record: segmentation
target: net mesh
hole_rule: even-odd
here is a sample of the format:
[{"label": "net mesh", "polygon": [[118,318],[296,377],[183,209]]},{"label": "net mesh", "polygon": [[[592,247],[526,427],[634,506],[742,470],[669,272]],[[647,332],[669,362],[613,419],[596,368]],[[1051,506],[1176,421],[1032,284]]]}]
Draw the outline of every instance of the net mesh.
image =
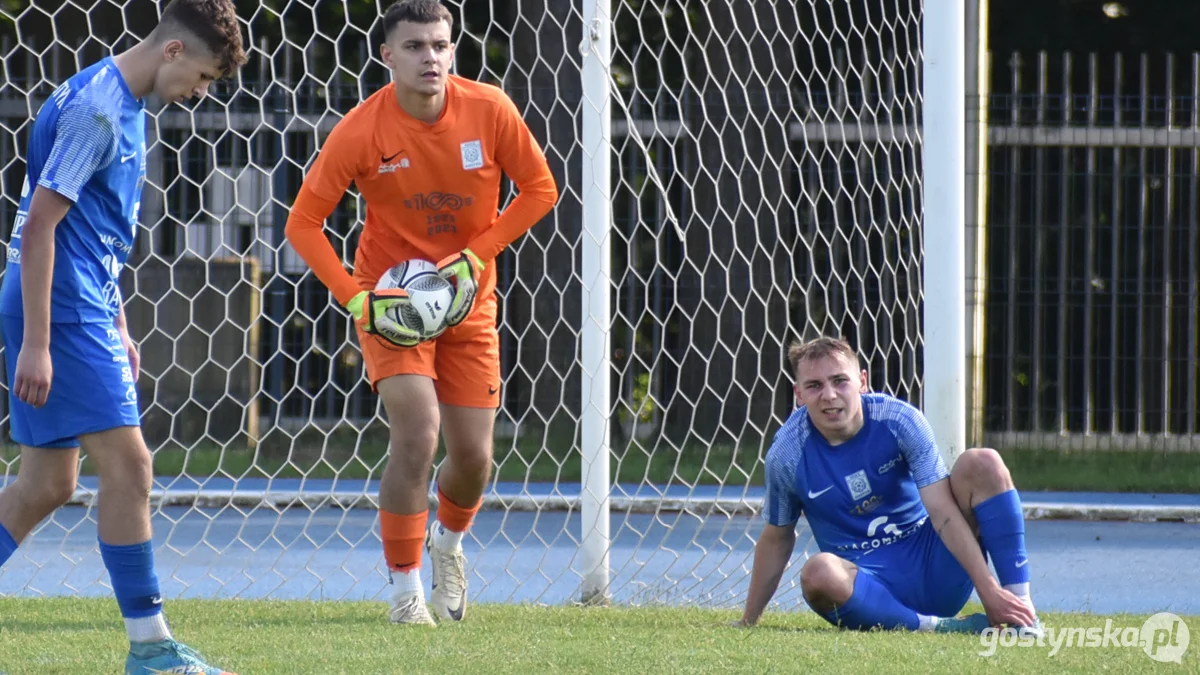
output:
[{"label": "net mesh", "polygon": [[[860,348],[875,387],[920,402],[919,0],[807,2],[629,0],[613,3],[611,301],[611,446],[611,595],[617,602],[737,605],[745,596],[762,492],[763,458],[793,401],[785,357],[788,341],[823,334],[844,335]],[[153,503],[161,579],[168,594],[204,597],[381,598],[385,588],[375,502],[387,436],[381,407],[366,383],[352,325],[281,237],[288,207],[321,142],[339,118],[388,79],[377,55],[380,10],[372,2],[266,0],[239,4],[252,58],[239,75],[196,105],[149,109],[148,170],[138,243],[122,280],[132,332],[141,347],[143,428],[157,464]],[[579,3],[555,0],[453,1],[459,74],[504,86],[545,148],[563,197],[553,212],[498,259],[503,399],[498,419],[493,480],[465,545],[474,600],[560,602],[574,598],[580,582],[579,458],[582,200],[580,127],[596,108],[581,92],[583,18]],[[144,0],[0,2],[0,46],[7,74],[0,86],[3,223],[12,224],[31,118],[57,82],[111,50],[126,48],[152,28],[157,7]],[[84,477],[73,503],[44,522],[0,574],[0,593],[107,593],[95,542],[95,481]],[[352,191],[327,223],[334,246],[351,261],[365,210]],[[787,606],[801,603],[794,564],[774,602]],[[8,448],[5,477],[15,477],[17,453]],[[816,549],[802,532],[799,560]],[[447,204],[446,194],[414,196]]]}]

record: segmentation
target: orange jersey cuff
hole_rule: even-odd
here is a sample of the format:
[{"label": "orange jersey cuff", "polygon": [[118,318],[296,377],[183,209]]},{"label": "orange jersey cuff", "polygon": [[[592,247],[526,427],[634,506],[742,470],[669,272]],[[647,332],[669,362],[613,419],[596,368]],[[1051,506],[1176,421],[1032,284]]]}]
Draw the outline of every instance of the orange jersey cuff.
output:
[{"label": "orange jersey cuff", "polygon": [[322,230],[324,222],[337,205],[337,199],[331,200],[320,197],[307,185],[302,185],[290,212],[285,231],[286,238],[300,257],[305,261],[321,282],[328,287],[340,305],[344,306],[362,290],[346,269],[333,246]]}]

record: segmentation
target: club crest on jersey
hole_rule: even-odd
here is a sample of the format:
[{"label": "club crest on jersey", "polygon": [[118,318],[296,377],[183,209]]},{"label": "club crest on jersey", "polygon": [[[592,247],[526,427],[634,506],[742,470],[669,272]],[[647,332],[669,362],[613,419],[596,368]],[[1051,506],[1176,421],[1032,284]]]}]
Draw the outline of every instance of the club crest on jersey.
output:
[{"label": "club crest on jersey", "polygon": [[865,470],[860,470],[844,477],[850,491],[852,498],[856,500],[861,499],[870,494],[872,490],[869,482],[867,478]]},{"label": "club crest on jersey", "polygon": [[481,142],[480,140],[474,140],[465,142],[460,145],[461,151],[463,167],[464,170],[472,170],[482,168],[484,164]]}]

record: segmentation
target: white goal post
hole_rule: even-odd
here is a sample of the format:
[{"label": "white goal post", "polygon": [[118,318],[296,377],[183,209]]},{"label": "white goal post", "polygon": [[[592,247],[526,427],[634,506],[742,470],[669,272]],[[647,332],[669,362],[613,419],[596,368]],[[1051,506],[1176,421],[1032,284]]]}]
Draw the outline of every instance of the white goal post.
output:
[{"label": "white goal post", "polygon": [[[774,432],[792,409],[785,355],[790,341],[825,334],[845,336],[860,350],[873,386],[923,407],[950,462],[966,443],[966,79],[964,3],[954,0],[444,0],[456,17],[457,73],[505,87],[545,148],[563,197],[558,207],[498,260],[504,390],[496,443],[496,475],[466,547],[472,594],[477,601],[676,603],[734,607],[744,599],[762,496],[762,465]],[[243,18],[251,59],[240,75],[194,107],[149,108],[148,173],[138,245],[122,280],[144,364],[140,387],[145,432],[156,457],[155,526],[164,590],[179,597],[381,598],[386,582],[375,513],[384,414],[365,382],[353,330],[281,235],[300,178],[336,120],[385,81],[376,45],[382,2],[264,0]],[[30,120],[53,85],[104,54],[145,35],[158,6],[150,0],[0,2],[0,44],[7,78],[0,86],[0,219],[11,229]],[[0,572],[0,594],[103,593],[107,584],[93,543],[95,483],[84,479],[71,506],[46,521]],[[351,260],[363,216],[361,198],[351,198],[329,220],[334,245]],[[791,574],[775,602],[791,607],[803,603]],[[10,446],[0,473],[11,481],[18,464]]]}]

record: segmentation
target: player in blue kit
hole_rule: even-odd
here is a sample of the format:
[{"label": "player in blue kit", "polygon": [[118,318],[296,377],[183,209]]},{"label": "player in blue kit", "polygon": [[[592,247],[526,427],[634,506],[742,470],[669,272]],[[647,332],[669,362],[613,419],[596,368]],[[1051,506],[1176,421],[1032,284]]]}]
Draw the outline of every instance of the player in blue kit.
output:
[{"label": "player in blue kit", "polygon": [[[1036,634],[1040,627],[1029,592],[1030,571],[1024,543],[1024,521],[1019,498],[1000,455],[990,448],[965,450],[948,472],[925,417],[914,407],[889,395],[867,393],[867,377],[850,345],[840,340],[822,338],[789,349],[789,359],[796,377],[795,392],[799,407],[778,432],[766,460],[765,528],[756,546],[750,589],[740,626],[754,626],[775,592],[795,546],[795,526],[803,511],[821,552],[808,559],[801,570],[801,589],[810,607],[833,625],[858,630],[875,628],[980,633],[991,625],[1005,625]],[[975,589],[987,613],[955,618]],[[991,555],[999,580],[992,576],[984,553]]]},{"label": "player in blue kit", "polygon": [[181,673],[215,675],[223,672],[204,663],[193,651],[173,639],[162,612],[162,599],[154,564],[148,496],[152,483],[151,457],[141,433],[137,395],[138,355],[127,329],[118,279],[134,243],[145,171],[145,97],[153,93],[168,104],[204,95],[211,82],[236,70],[246,59],[232,0],[172,0],[154,31],[133,48],[94,64],[64,82],[40,108],[29,135],[26,176],[7,251],[7,265],[0,293],[0,327],[5,345],[12,439],[22,446],[18,478],[0,492],[0,565],[10,558],[23,538],[74,493],[80,446],[97,466],[99,481],[98,545],[131,641],[126,674]]}]

